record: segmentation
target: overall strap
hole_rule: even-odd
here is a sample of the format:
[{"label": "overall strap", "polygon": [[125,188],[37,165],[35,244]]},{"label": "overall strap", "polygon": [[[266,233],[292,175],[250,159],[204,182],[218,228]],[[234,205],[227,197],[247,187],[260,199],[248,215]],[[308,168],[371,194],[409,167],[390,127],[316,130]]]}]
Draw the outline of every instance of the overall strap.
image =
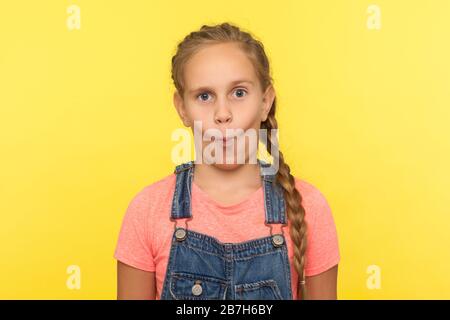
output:
[{"label": "overall strap", "polygon": [[176,182],[175,189],[172,201],[171,218],[173,219],[192,218],[191,207],[191,190],[193,174],[194,166],[194,161],[192,160],[181,164],[176,166],[174,172],[176,175]]},{"label": "overall strap", "polygon": [[271,164],[258,159],[258,163],[260,164],[260,173],[262,177],[263,188],[264,192],[265,214],[265,220],[266,224],[281,224],[285,225],[287,221],[286,214],[285,201],[283,191],[281,186],[277,183],[275,174],[265,174],[264,168],[267,168],[271,166]]}]

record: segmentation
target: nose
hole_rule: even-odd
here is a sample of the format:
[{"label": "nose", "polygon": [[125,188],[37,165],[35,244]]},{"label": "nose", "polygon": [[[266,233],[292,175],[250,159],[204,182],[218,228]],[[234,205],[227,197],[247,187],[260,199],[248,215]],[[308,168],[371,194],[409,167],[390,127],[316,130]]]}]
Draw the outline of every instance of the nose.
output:
[{"label": "nose", "polygon": [[218,124],[228,123],[232,121],[232,114],[230,110],[225,105],[221,104],[218,108],[215,114],[214,119],[215,123]]}]

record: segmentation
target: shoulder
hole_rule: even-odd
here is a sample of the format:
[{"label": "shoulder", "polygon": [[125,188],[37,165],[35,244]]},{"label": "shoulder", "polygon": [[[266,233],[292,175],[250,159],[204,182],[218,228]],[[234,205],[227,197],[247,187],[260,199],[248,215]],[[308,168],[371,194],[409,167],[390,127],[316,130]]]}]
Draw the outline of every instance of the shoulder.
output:
[{"label": "shoulder", "polygon": [[175,185],[176,175],[173,173],[157,180],[152,183],[145,186],[139,191],[137,195],[139,195],[145,199],[157,199],[165,197],[169,193],[171,192]]},{"label": "shoulder", "polygon": [[174,191],[176,177],[174,173],[168,175],[142,187],[134,194],[128,204],[127,212],[129,212],[133,215],[142,217],[147,216],[153,211],[158,208],[167,201],[167,199],[171,198],[170,195]]},{"label": "shoulder", "polygon": [[303,201],[308,205],[322,205],[327,202],[326,198],[324,194],[317,186],[306,180],[295,177],[295,182],[296,188],[300,193],[302,197],[302,201]]},{"label": "shoulder", "polygon": [[339,263],[340,259],[340,255],[338,235],[336,226],[332,211],[324,194],[319,188],[311,183],[301,179],[296,178],[296,187],[299,191],[302,197],[302,204],[305,210],[305,219],[308,222],[306,258],[305,272],[306,276],[311,276],[319,274],[329,269]]},{"label": "shoulder", "polygon": [[299,192],[301,196],[302,200],[302,204],[305,210],[305,214],[308,218],[308,220],[314,223],[317,217],[324,216],[330,216],[332,215],[330,206],[326,196],[316,185],[306,180],[295,177],[296,188]]}]

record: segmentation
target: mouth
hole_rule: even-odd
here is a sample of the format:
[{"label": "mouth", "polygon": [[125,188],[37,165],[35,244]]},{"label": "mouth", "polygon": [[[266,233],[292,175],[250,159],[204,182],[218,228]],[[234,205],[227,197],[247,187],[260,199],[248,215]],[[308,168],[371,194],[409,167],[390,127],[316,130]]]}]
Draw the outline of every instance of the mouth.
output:
[{"label": "mouth", "polygon": [[221,140],[220,138],[216,140],[217,143],[221,142],[222,145],[224,149],[226,148],[230,148],[235,144],[234,142],[236,137],[234,136],[230,136],[228,137],[223,137]]},{"label": "mouth", "polygon": [[225,147],[225,145],[229,145],[233,142],[234,138],[232,137],[228,137],[230,138],[223,138],[223,143]]},{"label": "mouth", "polygon": [[210,137],[212,138],[210,139],[216,143],[217,143],[221,142],[224,148],[227,146],[232,146],[234,142],[238,137],[239,136],[233,135],[230,136],[226,137],[225,135],[222,139],[214,136]]}]

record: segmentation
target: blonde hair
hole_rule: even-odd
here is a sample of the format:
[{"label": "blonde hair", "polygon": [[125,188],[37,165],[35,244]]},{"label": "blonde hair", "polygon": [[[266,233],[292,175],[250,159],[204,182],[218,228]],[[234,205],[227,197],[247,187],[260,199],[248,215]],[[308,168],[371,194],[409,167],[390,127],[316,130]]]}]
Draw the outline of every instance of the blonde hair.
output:
[{"label": "blonde hair", "polygon": [[[226,22],[214,26],[204,25],[198,31],[194,31],[189,34],[178,44],[176,53],[172,58],[171,76],[177,91],[183,96],[185,87],[183,81],[183,67],[187,60],[203,47],[212,44],[224,43],[229,42],[238,44],[241,49],[246,53],[253,65],[261,85],[263,91],[270,85],[274,83],[270,73],[269,61],[266,55],[263,44],[249,33],[241,30],[240,28]],[[290,172],[290,168],[284,160],[283,154],[280,150],[278,153],[279,161],[279,169],[276,176],[276,181],[282,187],[286,206],[287,217],[290,223],[290,235],[293,242],[294,258],[294,266],[298,276],[298,285],[297,296],[302,299],[306,299],[305,278],[304,270],[306,257],[305,256],[307,241],[307,225],[305,219],[305,211],[302,205],[302,198],[300,193],[295,187],[295,180]],[[261,129],[267,129],[267,141],[266,145],[267,151],[271,154],[272,139],[277,139],[271,136],[271,129],[278,129],[277,121],[275,117],[276,101],[275,97],[267,119],[261,123]]]}]

